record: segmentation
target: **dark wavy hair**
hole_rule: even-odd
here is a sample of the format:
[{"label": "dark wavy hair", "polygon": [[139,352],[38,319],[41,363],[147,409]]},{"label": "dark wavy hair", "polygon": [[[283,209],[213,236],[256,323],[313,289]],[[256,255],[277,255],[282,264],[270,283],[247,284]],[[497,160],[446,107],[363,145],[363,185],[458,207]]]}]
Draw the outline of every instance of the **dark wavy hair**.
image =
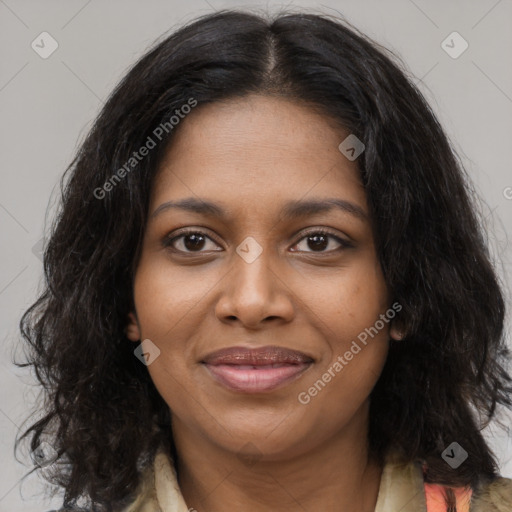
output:
[{"label": "dark wavy hair", "polygon": [[[110,96],[61,181],[61,204],[44,251],[45,290],[24,314],[19,327],[27,343],[24,366],[31,366],[44,390],[44,414],[20,435],[16,444],[29,439],[32,451],[46,438],[59,454],[50,481],[65,490],[64,506],[73,506],[85,498],[94,511],[112,511],[129,502],[158,446],[166,441],[173,452],[169,408],[159,395],[144,365],[140,364],[124,332],[128,312],[133,308],[132,284],[146,222],[150,191],[157,167],[178,126],[166,133],[157,146],[100,199],[97,192],[170,117],[193,97],[200,105],[256,93],[286,98],[307,105],[357,136],[367,147],[357,161],[370,208],[378,257],[392,298],[403,306],[399,319],[407,336],[401,342],[392,342],[383,371],[370,396],[369,447],[381,462],[389,450],[397,450],[406,461],[427,461],[427,480],[450,486],[473,485],[498,476],[498,464],[480,431],[497,414],[497,405],[512,407],[508,357],[504,334],[504,297],[490,258],[477,196],[455,151],[428,104],[411,79],[401,60],[343,20],[324,14],[282,12],[275,16],[235,10],[225,10],[193,20],[153,46],[129,71]],[[454,440],[469,453],[469,458],[455,471],[439,455]]]}]

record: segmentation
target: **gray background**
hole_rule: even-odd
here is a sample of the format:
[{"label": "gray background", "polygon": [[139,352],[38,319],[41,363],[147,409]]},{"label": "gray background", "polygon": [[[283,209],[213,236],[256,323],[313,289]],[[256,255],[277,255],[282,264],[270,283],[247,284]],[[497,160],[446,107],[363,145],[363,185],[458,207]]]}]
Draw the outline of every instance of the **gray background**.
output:
[{"label": "gray background", "polygon": [[[59,505],[43,499],[43,484],[35,475],[19,483],[27,467],[15,461],[13,454],[14,436],[36,400],[37,392],[29,373],[13,366],[12,358],[19,341],[17,326],[21,314],[33,300],[40,285],[42,265],[36,248],[44,233],[47,206],[58,198],[58,181],[104,100],[129,66],[142,55],[155,38],[202,14],[227,7],[254,7],[274,11],[281,7],[297,10],[304,6],[316,13],[343,14],[350,22],[402,57],[448,133],[484,200],[483,209],[494,234],[490,239],[493,253],[501,260],[499,270],[509,291],[512,259],[508,239],[512,229],[512,175],[511,171],[512,117],[512,0],[447,1],[405,0],[381,1],[342,0],[317,2],[233,2],[217,0],[164,1],[90,0],[0,0],[0,73],[1,145],[0,234],[2,242],[0,274],[0,318],[2,333],[0,352],[0,512],[40,512]],[[491,427],[485,432],[498,454],[503,475],[512,477],[512,434]],[[43,60],[30,45],[43,31],[50,33],[60,46],[49,58]],[[440,45],[453,30],[459,32],[470,46],[455,60]]]}]

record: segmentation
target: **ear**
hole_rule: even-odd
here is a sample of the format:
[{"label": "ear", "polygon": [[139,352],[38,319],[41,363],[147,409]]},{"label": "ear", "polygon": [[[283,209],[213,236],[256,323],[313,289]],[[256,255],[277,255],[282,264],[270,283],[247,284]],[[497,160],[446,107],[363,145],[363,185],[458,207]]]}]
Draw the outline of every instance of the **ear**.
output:
[{"label": "ear", "polygon": [[128,322],[126,326],[124,331],[128,339],[134,342],[140,341],[141,337],[139,326],[135,315],[132,311],[128,315]]},{"label": "ear", "polygon": [[398,322],[394,321],[391,325],[390,330],[390,337],[395,340],[398,341],[402,340],[405,336],[404,327]]}]

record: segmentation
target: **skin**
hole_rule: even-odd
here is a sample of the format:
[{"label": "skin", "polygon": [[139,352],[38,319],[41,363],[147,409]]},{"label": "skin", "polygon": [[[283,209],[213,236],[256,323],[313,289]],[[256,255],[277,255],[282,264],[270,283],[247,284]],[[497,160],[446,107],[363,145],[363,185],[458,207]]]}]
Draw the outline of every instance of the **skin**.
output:
[{"label": "skin", "polygon": [[[147,227],[133,285],[135,311],[130,314],[126,334],[131,341],[150,339],[161,353],[148,367],[153,382],[172,411],[172,433],[178,456],[176,463],[180,487],[188,506],[200,512],[229,510],[260,511],[374,511],[382,469],[367,453],[368,397],[385,363],[390,336],[400,339],[400,332],[389,323],[305,406],[297,400],[300,392],[307,391],[350,346],[352,341],[392,306],[375,250],[371,221],[356,162],[349,161],[337,148],[348,134],[305,105],[279,98],[253,95],[198,107],[180,123],[153,185]],[[271,392],[251,394],[231,391],[214,380],[199,361],[213,350],[239,345],[250,346],[277,345],[302,351],[316,361],[295,381]],[[279,214],[286,201],[312,199],[337,198],[351,202],[364,212],[365,218],[337,209],[300,218],[286,219]],[[192,197],[212,201],[228,211],[226,219],[172,208],[151,216],[162,203]],[[262,254],[249,264],[235,250],[250,235],[262,247]],[[194,246],[189,237],[181,237],[165,248],[162,241],[188,226],[207,235],[202,244]],[[333,233],[320,249],[307,240],[320,227]],[[341,245],[334,237],[350,242],[350,246]]]}]

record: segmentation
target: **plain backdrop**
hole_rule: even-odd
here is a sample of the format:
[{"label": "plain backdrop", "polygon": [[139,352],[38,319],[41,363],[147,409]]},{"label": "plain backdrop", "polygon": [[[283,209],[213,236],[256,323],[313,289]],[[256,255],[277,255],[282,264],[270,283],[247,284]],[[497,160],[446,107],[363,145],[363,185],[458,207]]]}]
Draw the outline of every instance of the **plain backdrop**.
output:
[{"label": "plain backdrop", "polygon": [[[303,1],[284,3],[207,0],[108,0],[0,0],[0,83],[1,139],[0,234],[2,243],[0,274],[0,318],[2,334],[0,352],[0,512],[39,512],[59,507],[60,501],[44,500],[42,480],[33,475],[19,483],[30,467],[15,461],[13,450],[14,437],[34,403],[37,392],[29,373],[12,365],[13,348],[20,343],[18,324],[21,314],[34,300],[41,281],[42,265],[38,248],[44,233],[46,211],[51,216],[60,178],[107,96],[126,71],[157,37],[200,15],[226,7],[257,8],[273,12],[283,8],[345,16],[347,20],[401,57],[435,111],[483,197],[493,254],[499,259],[499,271],[505,284],[510,306],[510,273],[512,259],[508,239],[512,230],[512,184],[511,161],[512,129],[512,2],[508,0],[437,1],[417,0],[325,0],[323,4]],[[511,434],[491,427],[485,431],[500,460],[502,475],[512,477],[512,447]],[[58,43],[57,50],[45,59],[31,46],[45,37],[45,52]],[[448,38],[452,47],[450,55],[441,44]],[[468,48],[454,59],[467,42]]]}]

